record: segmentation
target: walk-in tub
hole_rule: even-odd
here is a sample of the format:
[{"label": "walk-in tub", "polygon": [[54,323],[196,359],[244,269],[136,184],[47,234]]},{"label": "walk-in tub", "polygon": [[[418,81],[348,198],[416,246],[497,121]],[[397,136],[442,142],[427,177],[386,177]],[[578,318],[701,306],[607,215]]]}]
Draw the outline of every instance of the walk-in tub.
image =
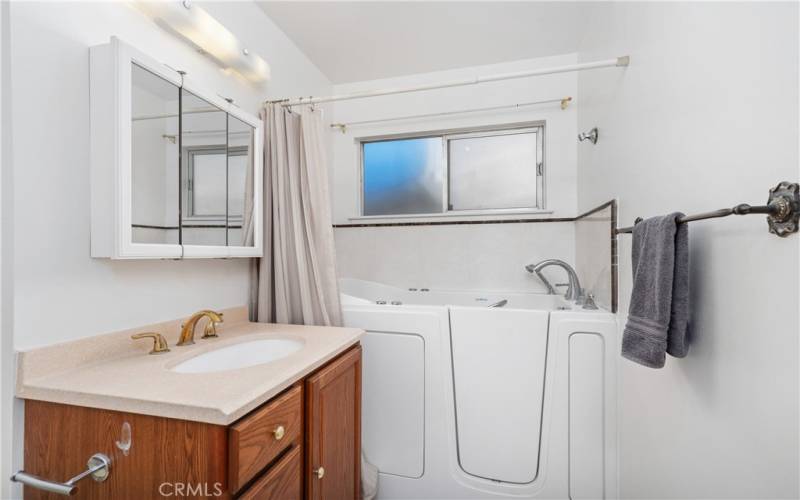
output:
[{"label": "walk-in tub", "polygon": [[510,293],[405,289],[360,280],[342,279],[341,286],[345,325],[367,330],[363,342],[363,396],[362,442],[365,455],[379,470],[379,498],[413,498],[420,499],[516,497],[531,498],[601,498],[617,496],[615,404],[616,326],[614,314],[601,310],[585,310],[554,295],[514,292]]}]

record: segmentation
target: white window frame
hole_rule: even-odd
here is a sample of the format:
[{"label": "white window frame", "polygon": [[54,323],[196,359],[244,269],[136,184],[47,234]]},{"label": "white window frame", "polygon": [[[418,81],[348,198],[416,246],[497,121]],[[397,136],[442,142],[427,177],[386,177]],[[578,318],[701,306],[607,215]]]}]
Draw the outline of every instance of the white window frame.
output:
[{"label": "white window frame", "polygon": [[193,202],[194,175],[194,158],[199,155],[221,154],[226,156],[226,162],[228,157],[235,156],[247,156],[247,147],[240,146],[230,147],[223,145],[204,145],[200,146],[186,146],[182,155],[185,159],[185,174],[186,182],[182,187],[183,191],[182,196],[183,204],[184,222],[187,227],[193,224],[213,223],[217,223],[221,222],[225,224],[232,222],[242,223],[242,216],[231,215],[226,213],[210,215],[198,215],[194,214]]},{"label": "white window frame", "polygon": [[[510,215],[540,213],[549,213],[546,207],[546,189],[545,122],[540,121],[518,124],[496,125],[453,130],[431,131],[365,137],[357,138],[359,182],[358,187],[359,215],[349,220],[370,220],[408,218],[431,218]],[[450,182],[449,141],[455,139],[474,138],[527,133],[536,132],[538,164],[533,168],[537,168],[536,206],[528,207],[463,210],[450,210]],[[430,213],[398,214],[364,215],[364,145],[368,143],[418,138],[442,138],[443,179],[442,194],[442,212]]]}]

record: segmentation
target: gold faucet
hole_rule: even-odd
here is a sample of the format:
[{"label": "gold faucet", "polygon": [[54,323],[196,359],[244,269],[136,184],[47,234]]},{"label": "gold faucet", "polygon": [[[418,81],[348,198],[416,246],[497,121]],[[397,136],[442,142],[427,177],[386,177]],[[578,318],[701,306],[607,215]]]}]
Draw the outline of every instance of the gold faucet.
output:
[{"label": "gold faucet", "polygon": [[217,337],[216,329],[216,325],[223,322],[223,314],[210,310],[202,310],[192,315],[182,326],[179,340],[176,345],[181,346],[194,344],[194,331],[198,321],[204,317],[208,317],[209,321],[205,327],[202,338],[210,338]]},{"label": "gold faucet", "polygon": [[131,336],[131,338],[135,340],[145,338],[153,338],[153,348],[148,354],[159,354],[171,351],[170,350],[167,343],[164,337],[160,334],[155,332],[146,332],[142,333],[138,333]]}]

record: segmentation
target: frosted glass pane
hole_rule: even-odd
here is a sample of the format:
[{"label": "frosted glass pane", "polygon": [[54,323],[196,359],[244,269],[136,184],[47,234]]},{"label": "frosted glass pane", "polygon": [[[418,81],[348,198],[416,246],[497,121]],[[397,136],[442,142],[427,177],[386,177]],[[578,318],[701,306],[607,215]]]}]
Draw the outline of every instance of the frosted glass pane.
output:
[{"label": "frosted glass pane", "polygon": [[244,202],[246,179],[246,172],[248,155],[243,154],[231,154],[228,158],[228,185],[229,189],[228,196],[228,213],[230,219],[235,219],[240,222],[244,211]]},{"label": "frosted glass pane", "polygon": [[193,160],[192,194],[193,198],[193,216],[211,216],[224,217],[226,210],[226,194],[224,188],[226,184],[226,158],[225,149],[217,154],[195,154]]},{"label": "frosted glass pane", "polygon": [[363,144],[363,215],[386,215],[428,213],[441,213],[443,209],[443,164],[442,137],[434,137],[372,142]]},{"label": "frosted glass pane", "polygon": [[537,138],[535,132],[454,139],[449,140],[450,202],[452,210],[518,208],[537,207]]}]

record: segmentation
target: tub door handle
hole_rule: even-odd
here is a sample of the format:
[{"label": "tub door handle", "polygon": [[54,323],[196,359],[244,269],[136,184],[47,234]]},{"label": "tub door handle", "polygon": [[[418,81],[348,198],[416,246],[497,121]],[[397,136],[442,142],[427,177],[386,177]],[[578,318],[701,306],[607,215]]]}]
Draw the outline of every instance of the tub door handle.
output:
[{"label": "tub door handle", "polygon": [[19,471],[12,475],[11,481],[18,482],[30,487],[41,490],[66,496],[74,495],[77,491],[76,483],[89,476],[90,476],[97,482],[102,482],[106,480],[110,473],[111,459],[103,453],[96,453],[90,457],[87,463],[87,469],[64,483],[47,480],[25,472]]}]

